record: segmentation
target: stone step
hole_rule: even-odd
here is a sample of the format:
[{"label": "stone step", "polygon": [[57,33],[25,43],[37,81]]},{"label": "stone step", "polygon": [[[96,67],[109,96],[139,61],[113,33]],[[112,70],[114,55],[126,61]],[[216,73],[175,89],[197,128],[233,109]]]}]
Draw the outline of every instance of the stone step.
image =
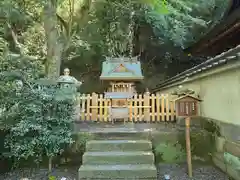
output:
[{"label": "stone step", "polygon": [[167,129],[162,129],[158,131],[155,130],[151,131],[151,129],[141,130],[133,130],[129,128],[127,129],[119,128],[114,130],[114,128],[101,128],[103,129],[88,130],[87,132],[94,136],[95,141],[96,140],[129,140],[151,140],[155,139],[158,141],[175,141],[179,140],[179,136],[184,136],[184,131],[170,131]]},{"label": "stone step", "polygon": [[152,151],[152,144],[150,141],[144,140],[90,140],[92,141],[88,141],[86,145],[86,151],[89,152],[98,152],[115,151]]},{"label": "stone step", "polygon": [[134,180],[142,180],[140,179],[149,180],[156,180],[157,178],[157,171],[155,166],[151,164],[137,165],[132,165],[126,164],[128,165],[98,165],[100,166],[92,165],[85,165],[81,166],[78,172],[79,176],[79,180],[92,179],[105,180],[109,179],[113,180],[123,179]]},{"label": "stone step", "polygon": [[118,165],[125,164],[154,164],[154,154],[151,152],[141,151],[123,152],[119,152],[111,151],[109,152],[88,152],[84,153],[83,158],[83,165],[103,165],[101,164],[109,165],[113,164],[111,165],[120,164]]},{"label": "stone step", "polygon": [[105,130],[101,130],[103,131],[98,131],[92,132],[96,140],[115,140],[113,139],[122,140],[143,140],[141,139],[147,140],[151,138],[150,133],[146,132],[127,131],[117,131],[113,132],[108,130],[106,133]]}]

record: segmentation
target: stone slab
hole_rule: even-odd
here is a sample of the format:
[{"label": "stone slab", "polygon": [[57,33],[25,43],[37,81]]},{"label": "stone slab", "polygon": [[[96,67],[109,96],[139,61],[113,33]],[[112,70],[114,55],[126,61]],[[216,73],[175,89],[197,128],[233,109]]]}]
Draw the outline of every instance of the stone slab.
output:
[{"label": "stone slab", "polygon": [[214,153],[212,159],[214,164],[224,172],[233,178],[235,179],[233,180],[240,180],[240,170],[234,169],[234,167],[233,167],[229,164],[224,161],[224,158],[223,153]]},{"label": "stone slab", "polygon": [[139,140],[143,139],[144,140],[148,140],[150,136],[150,134],[146,132],[142,132],[130,131],[129,132],[123,131],[119,131],[115,132],[109,131],[110,132],[102,131],[100,132],[98,131],[94,132],[91,133],[94,134],[95,139],[98,140],[114,139],[123,140]]},{"label": "stone slab", "polygon": [[225,138],[221,137],[215,137],[215,143],[217,152],[222,153],[223,153],[225,149],[224,150],[225,142],[226,142]]},{"label": "stone slab", "polygon": [[224,150],[229,153],[233,155],[233,156],[240,157],[240,143],[238,143],[232,142],[227,140],[225,143]]},{"label": "stone slab", "polygon": [[150,164],[138,165],[131,165],[127,164],[129,165],[98,165],[100,166],[92,165],[85,165],[81,166],[78,172],[79,174],[79,178],[80,180],[85,179],[133,179],[157,179],[157,171],[155,166]]},{"label": "stone slab", "polygon": [[95,152],[112,151],[152,151],[152,144],[150,141],[144,140],[90,140],[92,141],[88,141],[86,145],[86,151],[89,152]]},{"label": "stone slab", "polygon": [[120,164],[118,165],[125,164],[154,164],[154,154],[151,152],[138,151],[130,152],[115,152],[111,151],[109,152],[88,152],[84,153],[82,163],[83,161],[83,165],[100,165],[102,164],[109,165],[113,164],[111,165]]}]

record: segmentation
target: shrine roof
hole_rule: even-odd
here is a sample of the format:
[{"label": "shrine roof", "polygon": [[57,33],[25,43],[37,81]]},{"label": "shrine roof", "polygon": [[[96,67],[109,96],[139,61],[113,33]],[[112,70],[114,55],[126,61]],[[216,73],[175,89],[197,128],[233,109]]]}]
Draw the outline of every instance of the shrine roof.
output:
[{"label": "shrine roof", "polygon": [[239,44],[239,38],[238,38],[240,34],[240,0],[229,0],[230,5],[229,9],[223,19],[201,39],[193,45],[192,46],[185,49],[185,51],[194,55],[216,56],[218,54],[229,49],[233,48]]},{"label": "shrine roof", "polygon": [[175,102],[185,98],[189,98],[193,99],[197,101],[203,101],[197,97],[194,96],[189,94],[185,94],[187,95],[181,96],[173,100],[171,100]]},{"label": "shrine roof", "polygon": [[103,62],[102,67],[102,73],[100,77],[101,80],[139,80],[143,79],[142,71],[141,68],[141,64],[137,59],[137,57],[132,57],[134,58],[106,58],[106,61]]}]

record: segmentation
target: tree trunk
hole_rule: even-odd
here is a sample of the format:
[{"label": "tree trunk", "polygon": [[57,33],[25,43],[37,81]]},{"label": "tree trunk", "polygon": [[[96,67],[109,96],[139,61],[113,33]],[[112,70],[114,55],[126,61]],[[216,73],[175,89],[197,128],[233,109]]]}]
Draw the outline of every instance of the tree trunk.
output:
[{"label": "tree trunk", "polygon": [[48,166],[48,168],[49,174],[52,170],[52,157],[49,157]]},{"label": "tree trunk", "polygon": [[56,0],[52,0],[47,1],[45,6],[44,9],[44,26],[46,38],[47,52],[47,54],[45,66],[45,73],[48,78],[55,79],[60,75],[61,58],[62,50],[62,43],[59,42],[59,38],[57,26],[57,17],[56,12],[57,8],[57,4]]}]

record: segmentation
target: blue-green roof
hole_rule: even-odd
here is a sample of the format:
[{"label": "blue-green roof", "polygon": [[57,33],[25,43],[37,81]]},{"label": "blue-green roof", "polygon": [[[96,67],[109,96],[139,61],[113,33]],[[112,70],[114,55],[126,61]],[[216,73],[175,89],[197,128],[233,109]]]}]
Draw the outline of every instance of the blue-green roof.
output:
[{"label": "blue-green roof", "polygon": [[100,79],[105,80],[138,80],[143,79],[142,71],[141,68],[141,64],[137,59],[136,57],[131,59],[129,58],[116,58],[108,59],[102,63],[102,73],[100,77]]}]

